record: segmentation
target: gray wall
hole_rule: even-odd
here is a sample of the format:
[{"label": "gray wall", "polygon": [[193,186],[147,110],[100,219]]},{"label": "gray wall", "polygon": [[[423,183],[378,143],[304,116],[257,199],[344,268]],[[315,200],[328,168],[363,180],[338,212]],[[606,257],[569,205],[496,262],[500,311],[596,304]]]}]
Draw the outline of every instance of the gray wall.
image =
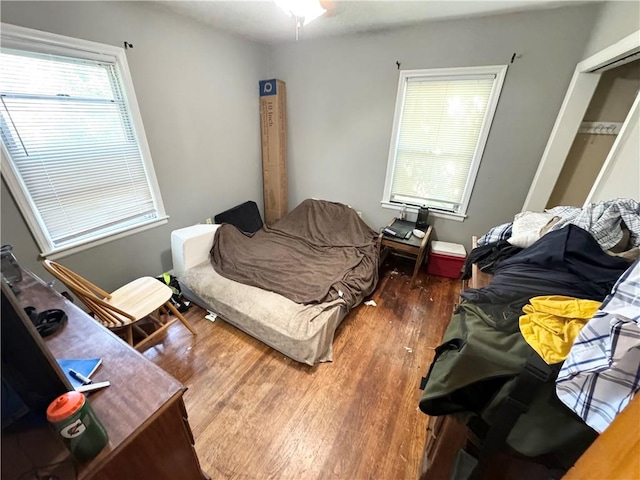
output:
[{"label": "gray wall", "polygon": [[[267,50],[256,43],[214,30],[192,20],[158,10],[138,2],[2,2],[1,17],[3,22],[118,46],[126,40],[135,46],[126,53],[166,210],[171,217],[168,224],[69,256],[60,261],[110,290],[140,275],[156,275],[171,268],[170,233],[173,229],[197,223],[240,202],[251,199],[262,205],[258,96],[258,80],[265,78]],[[12,244],[20,264],[47,278],[39,263],[39,251],[3,181],[1,199],[1,244]]]},{"label": "gray wall", "polygon": [[583,59],[592,55],[640,29],[640,2],[634,0],[626,1],[608,1],[602,5],[598,18],[592,30],[589,40],[583,53]]},{"label": "gray wall", "polygon": [[[64,258],[63,262],[109,289],[139,275],[160,273],[170,268],[170,230],[202,221],[206,217],[250,198],[262,205],[257,80],[274,76],[287,81],[289,125],[289,195],[291,208],[308,196],[346,202],[363,211],[365,220],[375,228],[387,223],[395,212],[380,208],[397,85],[396,59],[402,62],[403,69],[506,64],[515,51],[523,55],[510,68],[469,207],[469,218],[462,223],[438,218],[435,224],[438,238],[468,244],[470,236],[511,218],[521,206],[558,111],[572,73],[583,52],[598,11],[598,5],[434,23],[377,33],[284,44],[266,47],[137,2],[2,2],[1,21],[118,46],[125,40],[135,44],[127,55],[165,206],[171,217],[169,224],[128,237]],[[42,275],[36,246],[3,182],[1,232],[2,244],[12,243],[20,263]]]},{"label": "gray wall", "polygon": [[598,11],[598,5],[584,5],[568,8],[426,24],[373,34],[364,34],[278,45],[271,49],[270,74],[287,82],[289,153],[289,207],[306,198],[313,197],[342,201],[362,211],[364,219],[374,228],[386,225],[396,212],[381,207],[398,79],[397,59],[403,69],[412,69],[507,64],[515,51],[523,56],[510,66],[472,196],[467,219],[463,222],[441,219],[434,221],[438,239],[470,245],[471,234],[481,234],[493,225],[511,220],[522,205],[576,65],[580,59]]}]

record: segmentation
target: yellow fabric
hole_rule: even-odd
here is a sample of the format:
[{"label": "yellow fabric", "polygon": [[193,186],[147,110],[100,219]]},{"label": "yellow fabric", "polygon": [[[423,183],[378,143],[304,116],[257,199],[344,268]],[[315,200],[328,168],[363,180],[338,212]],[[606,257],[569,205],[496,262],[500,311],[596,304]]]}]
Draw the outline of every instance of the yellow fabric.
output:
[{"label": "yellow fabric", "polygon": [[565,360],[576,337],[588,320],[592,318],[600,306],[601,302],[561,296],[542,296],[532,298],[529,304],[523,307],[524,315],[520,316],[519,323],[520,329],[525,339],[532,348],[549,364],[559,363]]}]

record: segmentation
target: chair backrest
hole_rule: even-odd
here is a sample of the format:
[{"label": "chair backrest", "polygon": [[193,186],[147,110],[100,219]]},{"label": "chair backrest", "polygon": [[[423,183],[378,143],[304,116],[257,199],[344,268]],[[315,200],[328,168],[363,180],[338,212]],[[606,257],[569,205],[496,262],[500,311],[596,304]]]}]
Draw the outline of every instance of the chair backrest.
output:
[{"label": "chair backrest", "polygon": [[108,328],[115,328],[123,326],[135,321],[135,317],[128,313],[108,303],[110,298],[110,294],[73,271],[66,267],[56,262],[49,260],[45,260],[41,263],[45,269],[69,288],[76,297],[90,309],[101,323]]}]

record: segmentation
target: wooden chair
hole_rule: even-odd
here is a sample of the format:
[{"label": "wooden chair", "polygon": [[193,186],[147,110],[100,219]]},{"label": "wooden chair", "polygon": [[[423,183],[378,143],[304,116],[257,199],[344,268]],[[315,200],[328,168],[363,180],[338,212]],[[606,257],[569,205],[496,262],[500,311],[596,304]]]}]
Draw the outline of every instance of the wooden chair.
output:
[{"label": "wooden chair", "polygon": [[[181,321],[194,336],[196,332],[170,301],[173,292],[168,286],[151,277],[141,277],[110,293],[103,290],[66,267],[50,260],[45,260],[41,263],[45,269],[64,284],[76,295],[79,300],[87,306],[101,324],[110,330],[124,330],[126,341],[138,350],[166,329],[177,320]],[[145,317],[150,318],[155,324],[157,328],[150,335],[135,324]],[[176,318],[170,321],[163,320],[155,313],[163,310],[172,312]],[[134,328],[143,335],[143,339],[134,345],[133,340],[133,332]]]}]

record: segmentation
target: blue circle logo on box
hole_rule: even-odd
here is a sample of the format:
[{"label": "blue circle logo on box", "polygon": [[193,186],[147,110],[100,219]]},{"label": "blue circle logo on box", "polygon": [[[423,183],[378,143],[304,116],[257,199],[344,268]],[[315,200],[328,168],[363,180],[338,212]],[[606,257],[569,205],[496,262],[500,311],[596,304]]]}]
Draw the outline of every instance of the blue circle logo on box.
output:
[{"label": "blue circle logo on box", "polygon": [[276,84],[276,79],[269,80],[265,80],[259,81],[260,92],[260,96],[267,96],[276,95],[277,91]]}]

